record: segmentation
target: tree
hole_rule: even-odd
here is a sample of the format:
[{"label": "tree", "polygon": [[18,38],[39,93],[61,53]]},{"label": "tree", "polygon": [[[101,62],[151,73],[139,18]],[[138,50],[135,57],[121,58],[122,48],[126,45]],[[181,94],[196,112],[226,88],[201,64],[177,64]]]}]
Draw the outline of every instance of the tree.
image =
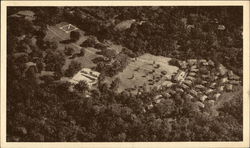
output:
[{"label": "tree", "polygon": [[85,50],[86,49],[82,48],[80,50],[79,56],[84,56],[85,54]]},{"label": "tree", "polygon": [[76,41],[79,40],[80,36],[80,33],[77,31],[71,31],[70,33],[70,37],[72,41]]},{"label": "tree", "polygon": [[83,80],[81,81],[80,81],[73,87],[80,92],[84,92],[88,90],[89,88],[89,86],[87,82]]},{"label": "tree", "polygon": [[68,68],[65,73],[66,76],[71,77],[77,72],[81,69],[81,63],[80,63],[76,61],[71,61],[71,62]]},{"label": "tree", "polygon": [[69,47],[65,47],[64,53],[66,54],[64,55],[71,56],[73,54],[74,50],[73,48]]},{"label": "tree", "polygon": [[113,80],[110,86],[110,90],[111,89],[115,91],[118,89],[119,85],[121,82],[120,78],[117,77],[114,81]]}]

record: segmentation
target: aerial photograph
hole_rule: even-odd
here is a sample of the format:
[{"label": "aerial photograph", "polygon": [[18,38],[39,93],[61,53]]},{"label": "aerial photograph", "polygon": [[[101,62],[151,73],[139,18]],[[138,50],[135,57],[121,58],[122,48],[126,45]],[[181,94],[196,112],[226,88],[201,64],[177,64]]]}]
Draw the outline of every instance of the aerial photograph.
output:
[{"label": "aerial photograph", "polygon": [[6,142],[219,142],[236,142],[243,141],[243,6],[7,6],[7,33],[7,41],[6,96]]}]

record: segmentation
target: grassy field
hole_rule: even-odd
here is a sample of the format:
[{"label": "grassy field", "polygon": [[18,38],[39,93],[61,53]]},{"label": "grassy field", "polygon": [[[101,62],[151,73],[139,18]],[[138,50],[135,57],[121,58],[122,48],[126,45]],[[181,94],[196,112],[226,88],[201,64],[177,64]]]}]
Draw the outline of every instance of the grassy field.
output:
[{"label": "grassy field", "polygon": [[[76,42],[75,43],[65,44],[59,42],[61,41],[69,39],[70,39],[69,33],[67,33],[61,29],[60,28],[60,27],[68,24],[69,23],[63,22],[54,26],[50,26],[49,25],[47,34],[44,40],[55,41],[58,43],[58,50],[64,51],[65,47],[70,47],[74,49],[74,53],[79,53],[81,48],[80,45],[80,44],[88,38],[90,37],[84,35],[84,32],[78,29],[75,31],[79,31],[81,35],[80,39]],[[66,58],[66,62],[62,69],[63,69],[63,71],[67,69],[69,65],[72,60],[75,60],[81,63],[82,65],[82,67],[91,68],[95,66],[96,64],[92,62],[92,59],[102,55],[99,55],[95,54],[98,50],[94,48],[85,48],[85,56],[81,57],[75,57],[74,59],[70,59],[69,57]]]},{"label": "grassy field", "polygon": [[[91,37],[85,35],[84,31],[77,29],[76,31],[80,32],[81,36],[79,40],[77,42],[68,44],[63,44],[59,42],[61,41],[69,39],[70,39],[70,33],[67,33],[61,29],[59,28],[66,25],[70,23],[64,22],[60,22],[62,23],[57,24],[54,26],[48,26],[48,29],[47,34],[45,38],[45,40],[52,41],[54,41],[58,43],[58,50],[64,51],[65,47],[69,47],[73,48],[75,53],[79,53],[81,48],[80,45],[81,43]],[[66,62],[62,69],[63,69],[64,72],[68,67],[71,61],[74,60],[75,60],[81,63],[83,68],[84,67],[87,68],[91,68],[96,66],[96,64],[91,61],[97,57],[99,57],[103,56],[95,53],[101,50],[99,50],[94,48],[88,47],[90,48],[85,48],[85,56],[81,57],[77,57],[73,59],[71,59],[68,57],[66,58]],[[122,46],[113,44],[112,42],[106,42],[105,45],[107,45],[109,49],[112,49],[117,51],[117,53],[121,52],[122,48]]]},{"label": "grassy field", "polygon": [[[169,80],[173,74],[177,72],[178,68],[179,67],[172,66],[168,64],[168,61],[172,58],[168,58],[160,56],[156,56],[149,54],[144,54],[136,59],[135,61],[131,60],[131,61],[127,67],[121,72],[119,74],[112,78],[107,78],[107,81],[110,82],[116,78],[118,78],[121,80],[121,84],[119,86],[118,91],[120,92],[126,89],[131,88],[138,88],[141,86],[145,85],[147,90],[148,90],[156,86],[156,87],[160,86],[164,82],[166,85],[166,82],[172,83]],[[164,75],[160,72],[165,71],[168,73]],[[157,64],[159,64],[159,66],[157,69]],[[158,80],[160,81],[157,81],[157,77],[159,77]],[[154,72],[151,71],[154,70]]]}]

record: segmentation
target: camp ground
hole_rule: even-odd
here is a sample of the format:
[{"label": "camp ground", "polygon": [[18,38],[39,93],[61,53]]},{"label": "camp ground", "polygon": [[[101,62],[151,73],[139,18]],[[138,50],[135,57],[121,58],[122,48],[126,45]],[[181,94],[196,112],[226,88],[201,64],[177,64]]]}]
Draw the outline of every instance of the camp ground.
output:
[{"label": "camp ground", "polygon": [[154,87],[158,87],[162,85],[162,84],[167,85],[172,83],[171,80],[172,75],[176,73],[178,71],[178,67],[174,66],[168,64],[168,61],[172,59],[160,56],[156,56],[149,54],[145,54],[141,56],[136,58],[135,60],[131,60],[131,61],[127,67],[121,72],[117,75],[112,78],[107,78],[109,82],[110,82],[116,78],[120,78],[121,82],[118,89],[119,92],[129,89],[133,91],[144,86],[145,86],[147,90]]}]

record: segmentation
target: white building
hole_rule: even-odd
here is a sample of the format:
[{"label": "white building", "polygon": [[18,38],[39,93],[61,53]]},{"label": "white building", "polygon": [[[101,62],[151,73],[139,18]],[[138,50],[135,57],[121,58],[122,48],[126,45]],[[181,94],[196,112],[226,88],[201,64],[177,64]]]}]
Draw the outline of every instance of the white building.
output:
[{"label": "white building", "polygon": [[91,87],[97,83],[98,82],[98,78],[100,74],[101,73],[92,70],[88,68],[83,68],[83,69],[78,72],[78,73],[74,75],[72,79],[69,80],[69,82],[73,84],[77,84],[80,81],[86,81],[89,86]]}]

